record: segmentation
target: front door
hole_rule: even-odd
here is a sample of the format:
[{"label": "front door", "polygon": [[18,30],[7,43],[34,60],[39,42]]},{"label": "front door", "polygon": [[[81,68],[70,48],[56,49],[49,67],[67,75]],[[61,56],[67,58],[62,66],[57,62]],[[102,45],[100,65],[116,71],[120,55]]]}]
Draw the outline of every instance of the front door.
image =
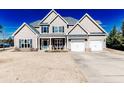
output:
[{"label": "front door", "polygon": [[42,49],[43,49],[47,50],[49,47],[49,40],[48,39],[44,39],[43,41],[42,39]]},{"label": "front door", "polygon": [[64,45],[63,43],[63,39],[54,39],[54,48],[57,49],[63,49]]}]

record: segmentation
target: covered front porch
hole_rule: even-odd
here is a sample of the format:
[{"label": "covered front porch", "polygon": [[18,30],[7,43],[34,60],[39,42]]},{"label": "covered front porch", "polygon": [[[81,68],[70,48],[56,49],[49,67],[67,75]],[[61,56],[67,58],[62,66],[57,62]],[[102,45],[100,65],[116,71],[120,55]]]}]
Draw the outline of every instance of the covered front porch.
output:
[{"label": "covered front porch", "polygon": [[66,50],[67,48],[67,44],[66,40],[67,42],[66,38],[40,38],[39,42],[40,44],[39,45],[39,49],[42,50]]}]

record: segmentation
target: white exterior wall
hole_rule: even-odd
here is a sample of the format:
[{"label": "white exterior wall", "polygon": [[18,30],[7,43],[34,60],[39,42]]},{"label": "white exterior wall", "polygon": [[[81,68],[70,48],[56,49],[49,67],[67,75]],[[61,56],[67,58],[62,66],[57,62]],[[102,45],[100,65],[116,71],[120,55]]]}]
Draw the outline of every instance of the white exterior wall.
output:
[{"label": "white exterior wall", "polygon": [[19,48],[19,39],[32,39],[32,48],[37,48],[37,35],[36,35],[25,25],[14,37],[14,46],[18,48]]},{"label": "white exterior wall", "polygon": [[87,33],[82,29],[81,28],[79,25],[75,25],[77,26],[68,34],[71,35],[86,35]]},{"label": "white exterior wall", "polygon": [[57,14],[53,12],[42,22],[45,23],[50,23],[57,15]]},{"label": "white exterior wall", "polygon": [[68,48],[70,51],[71,47],[71,41],[68,40]]},{"label": "white exterior wall", "polygon": [[89,36],[89,40],[102,40],[106,39],[106,36]]},{"label": "white exterior wall", "polygon": [[51,27],[56,26],[64,26],[64,30],[65,32],[63,33],[67,33],[67,24],[59,17],[57,17],[50,25],[49,29],[49,33],[53,33],[53,28]]},{"label": "white exterior wall", "polygon": [[86,16],[80,23],[81,26],[85,28],[83,29],[85,29],[89,32],[102,32],[90,19]]}]

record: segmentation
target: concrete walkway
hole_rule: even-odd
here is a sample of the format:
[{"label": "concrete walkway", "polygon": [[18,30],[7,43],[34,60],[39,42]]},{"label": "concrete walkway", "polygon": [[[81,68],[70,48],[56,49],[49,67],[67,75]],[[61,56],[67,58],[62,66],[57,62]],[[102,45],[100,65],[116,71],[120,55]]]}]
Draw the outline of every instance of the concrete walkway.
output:
[{"label": "concrete walkway", "polygon": [[114,51],[110,50],[112,51],[107,51],[96,53],[72,53],[72,56],[75,61],[81,68],[84,73],[85,76],[88,82],[97,83],[97,82],[100,83],[106,82],[107,83],[111,82],[115,83],[124,82],[124,56],[123,52],[119,51],[119,52]]}]

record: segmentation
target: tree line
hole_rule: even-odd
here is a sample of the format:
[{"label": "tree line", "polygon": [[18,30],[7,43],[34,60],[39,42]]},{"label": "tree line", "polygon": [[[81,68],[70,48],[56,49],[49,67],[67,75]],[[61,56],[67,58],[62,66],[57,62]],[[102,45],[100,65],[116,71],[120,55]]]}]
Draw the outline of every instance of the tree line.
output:
[{"label": "tree line", "polygon": [[115,25],[114,27],[113,27],[111,32],[109,34],[106,40],[106,44],[108,48],[116,49],[119,50],[123,50],[124,52],[124,21],[122,22],[121,31],[118,31]]},{"label": "tree line", "polygon": [[0,39],[0,43],[7,43],[12,45],[14,41],[13,40],[10,36],[7,40],[6,38],[5,40],[4,35],[3,27],[4,26],[0,25],[0,35],[3,37]]}]

